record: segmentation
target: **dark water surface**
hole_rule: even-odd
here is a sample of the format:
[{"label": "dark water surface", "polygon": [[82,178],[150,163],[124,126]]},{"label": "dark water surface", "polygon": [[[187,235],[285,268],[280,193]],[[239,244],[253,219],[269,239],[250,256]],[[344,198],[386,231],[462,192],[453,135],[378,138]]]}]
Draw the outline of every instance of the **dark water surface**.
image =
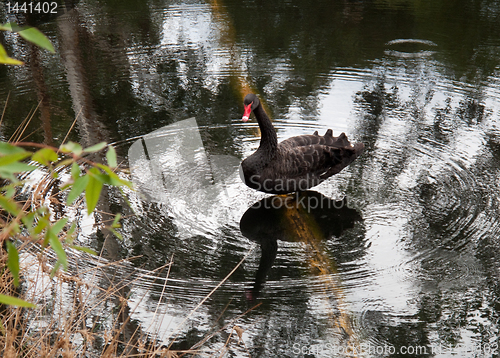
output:
[{"label": "dark water surface", "polygon": [[[39,106],[22,137],[32,141],[59,144],[77,116],[76,125],[69,138],[88,146],[103,140],[116,143],[124,167],[128,167],[139,190],[128,194],[133,211],[114,192],[107,192],[98,209],[102,212],[86,218],[82,207],[68,212],[81,226],[80,243],[101,251],[106,260],[131,259],[116,275],[127,281],[131,323],[160,343],[180,349],[191,348],[210,333],[222,330],[202,345],[208,354],[222,352],[234,324],[243,329],[240,344],[234,331],[227,357],[499,357],[500,276],[499,201],[500,144],[500,5],[493,1],[206,1],[108,1],[79,0],[70,13],[37,25],[56,46],[57,55],[39,52],[10,34],[1,34],[10,56],[26,61],[25,67],[0,67],[0,105],[8,101],[0,133],[3,140],[9,139],[22,120]],[[333,129],[335,135],[345,132],[351,141],[365,143],[365,153],[338,175],[300,196],[275,197],[256,192],[243,185],[238,174],[238,163],[257,148],[259,141],[256,122],[241,123],[243,95],[251,90],[259,95],[273,119],[280,141],[294,135]],[[123,212],[123,242],[107,237],[93,223],[105,221],[115,212]],[[188,315],[244,258],[243,262],[194,314]],[[75,253],[72,263],[90,267],[98,263]],[[103,282],[104,276],[81,275],[85,280]],[[2,21],[15,19],[0,6]],[[168,272],[156,270],[173,260]],[[16,22],[31,21],[19,15]]]}]

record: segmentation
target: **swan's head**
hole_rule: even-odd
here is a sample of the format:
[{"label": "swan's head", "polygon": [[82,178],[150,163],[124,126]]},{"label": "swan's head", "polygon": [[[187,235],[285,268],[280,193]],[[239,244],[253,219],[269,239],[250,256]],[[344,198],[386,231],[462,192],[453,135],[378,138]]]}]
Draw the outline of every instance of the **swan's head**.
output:
[{"label": "swan's head", "polygon": [[249,118],[251,111],[258,107],[260,103],[258,97],[254,94],[249,94],[245,96],[244,103],[244,113],[242,119],[245,122],[249,120]]}]

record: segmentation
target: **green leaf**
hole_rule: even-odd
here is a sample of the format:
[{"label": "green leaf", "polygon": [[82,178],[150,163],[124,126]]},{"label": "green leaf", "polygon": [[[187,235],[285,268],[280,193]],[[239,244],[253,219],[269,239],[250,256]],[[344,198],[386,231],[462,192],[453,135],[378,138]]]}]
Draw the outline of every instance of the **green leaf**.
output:
[{"label": "green leaf", "polygon": [[121,227],[119,220],[121,219],[121,215],[119,212],[115,217],[113,221],[113,222],[109,228],[110,231],[117,237],[121,240],[123,241],[123,238],[121,234],[116,230],[114,230]]},{"label": "green leaf", "polygon": [[31,42],[38,46],[46,49],[54,53],[56,52],[54,48],[47,37],[41,32],[37,29],[33,27],[25,26],[18,26],[15,22],[11,22],[1,25],[0,26],[0,30],[8,31],[17,33],[27,41]]},{"label": "green leaf", "polygon": [[122,183],[122,181],[116,174],[112,173],[108,174],[102,174],[97,178],[103,183],[119,187],[120,186],[124,185],[124,183]]},{"label": "green leaf", "polygon": [[61,219],[54,224],[52,225],[51,230],[57,235],[61,232],[68,220],[68,218],[66,217]]},{"label": "green leaf", "polygon": [[102,189],[103,184],[104,183],[97,178],[100,174],[101,175],[100,171],[96,168],[91,168],[88,173],[89,179],[86,188],[85,193],[87,208],[88,216],[92,213],[96,206]]},{"label": "green leaf", "polygon": [[108,145],[108,152],[107,150],[106,156],[108,164],[111,168],[116,168],[117,166],[117,160],[116,151],[114,147],[110,145],[109,147]]},{"label": "green leaf", "polygon": [[13,198],[16,192],[16,186],[8,186],[1,189],[4,190],[5,190],[5,196],[10,199],[11,198]]},{"label": "green leaf", "polygon": [[7,236],[13,236],[18,234],[21,230],[19,223],[16,221],[11,221],[9,224],[2,228],[1,233],[4,237]]},{"label": "green leaf", "polygon": [[17,153],[5,155],[0,157],[0,166],[5,166],[23,160],[29,156],[31,154],[28,152],[19,152]]},{"label": "green leaf", "polygon": [[7,165],[4,165],[0,166],[0,176],[4,176],[10,179],[11,179],[13,174],[18,173],[32,171],[38,169],[37,167],[33,165],[29,165],[21,162],[14,162]]},{"label": "green leaf", "polygon": [[78,178],[72,186],[72,187],[66,201],[67,205],[70,205],[80,196],[87,186],[90,178],[88,174]]},{"label": "green leaf", "polygon": [[52,279],[54,277],[58,270],[61,265],[60,261],[57,261],[54,266],[54,267],[51,271],[50,278]]},{"label": "green leaf", "polygon": [[107,144],[106,142],[102,142],[100,143],[99,143],[90,147],[84,149],[84,152],[89,153],[97,152],[103,149],[107,146]]},{"label": "green leaf", "polygon": [[112,224],[111,225],[112,228],[120,228],[121,226],[119,222],[121,218],[121,214],[119,213],[117,213],[114,219]]},{"label": "green leaf", "polygon": [[24,65],[24,62],[9,57],[4,47],[0,44],[0,63],[8,65]]},{"label": "green leaf", "polygon": [[31,171],[37,169],[37,166],[29,165],[19,161],[24,159],[30,155],[30,152],[21,152],[0,156],[0,177],[9,179],[14,182],[17,182],[17,179],[14,174],[24,172]]},{"label": "green leaf", "polygon": [[19,286],[19,255],[16,246],[9,240],[5,240],[8,255],[7,262],[7,266],[12,274],[13,276],[14,282],[14,286],[17,287]]},{"label": "green leaf", "polygon": [[66,166],[73,163],[74,161],[74,159],[70,158],[66,159],[65,159],[58,162],[55,167],[57,168]]},{"label": "green leaf", "polygon": [[0,154],[5,155],[27,152],[27,151],[22,148],[11,144],[6,142],[0,142]]},{"label": "green leaf", "polygon": [[73,162],[71,169],[71,174],[74,181],[75,181],[79,178],[81,173],[79,165],[75,162]]},{"label": "green leaf", "polygon": [[19,31],[21,29],[16,23],[12,22],[4,24],[2,24],[0,26],[0,30],[6,31],[15,32]]},{"label": "green leaf", "polygon": [[35,217],[38,217],[38,213],[34,212],[31,212],[27,214],[22,216],[21,219],[24,225],[31,235],[34,235],[34,229]]},{"label": "green leaf", "polygon": [[0,188],[0,191],[5,192],[5,196],[8,198],[13,198],[16,193],[17,188],[21,185],[22,185],[20,181],[19,183],[11,183]]},{"label": "green leaf", "polygon": [[2,195],[0,195],[0,207],[7,211],[9,213],[14,216],[17,216],[21,211],[21,209],[13,199],[10,199]]},{"label": "green leaf", "polygon": [[[37,225],[34,228],[34,233],[37,235],[41,233],[44,229],[50,225],[50,223],[48,219],[48,216],[42,216],[44,217],[39,217]],[[48,242],[44,242],[44,246],[46,246]]]},{"label": "green leaf", "polygon": [[109,175],[102,173],[99,171],[95,172],[97,173],[92,174],[97,180],[104,184],[111,184],[111,181]]},{"label": "green leaf", "polygon": [[73,245],[70,246],[70,247],[76,250],[77,250],[88,253],[88,254],[95,255],[96,257],[97,253],[95,251],[89,248]]},{"label": "green leaf", "polygon": [[24,27],[17,33],[27,41],[32,43],[53,53],[55,53],[55,50],[49,39],[41,32],[37,28],[31,27]]},{"label": "green leaf", "polygon": [[73,235],[74,231],[75,233],[76,228],[76,224],[77,223],[73,222],[70,227],[68,231],[67,232],[67,236],[69,236]]},{"label": "green leaf", "polygon": [[123,236],[117,231],[113,228],[109,228],[112,233],[122,241],[123,241]]},{"label": "green leaf", "polygon": [[0,178],[4,178],[8,179],[13,182],[19,183],[19,182],[15,174],[23,172],[32,171],[38,168],[35,166],[28,165],[23,163],[13,163],[8,166],[4,167],[0,167]]},{"label": "green leaf", "polygon": [[0,167],[0,170],[3,171],[13,173],[18,173],[36,170],[38,167],[34,165],[31,165],[20,162],[16,162],[9,164],[10,165]]},{"label": "green leaf", "polygon": [[37,213],[39,217],[47,217],[47,216],[49,213],[49,209],[47,207],[43,206],[36,209],[36,213]]},{"label": "green leaf", "polygon": [[68,263],[67,260],[67,256],[62,244],[55,232],[54,232],[52,228],[47,231],[48,239],[49,237],[49,242],[52,248],[56,254],[58,258],[58,262],[62,265],[65,270],[67,270]]},{"label": "green leaf", "polygon": [[23,300],[15,297],[6,295],[0,294],[0,303],[3,304],[14,306],[27,307],[34,308],[37,306],[32,303]]},{"label": "green leaf", "polygon": [[65,144],[60,146],[60,151],[64,153],[72,153],[79,156],[83,151],[82,146],[77,143],[71,142],[69,142]]},{"label": "green leaf", "polygon": [[55,162],[58,160],[58,156],[56,152],[53,150],[49,148],[42,148],[33,154],[32,159],[34,161],[46,166],[49,166],[51,162]]},{"label": "green leaf", "polygon": [[132,188],[133,187],[131,182],[120,178],[116,173],[114,173],[112,169],[102,164],[97,163],[96,165],[107,173],[107,175],[104,181],[103,180],[104,183],[119,187],[122,186],[126,186],[130,188]]}]

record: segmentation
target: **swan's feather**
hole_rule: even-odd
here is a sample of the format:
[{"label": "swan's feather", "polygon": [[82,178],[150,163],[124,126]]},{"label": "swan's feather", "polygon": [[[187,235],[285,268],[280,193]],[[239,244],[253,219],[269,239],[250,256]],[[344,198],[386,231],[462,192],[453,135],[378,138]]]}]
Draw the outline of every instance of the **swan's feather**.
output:
[{"label": "swan's feather", "polygon": [[252,188],[265,192],[279,194],[306,190],[320,183],[340,171],[354,161],[362,153],[364,146],[361,142],[352,146],[344,132],[337,137],[333,137],[333,131],[329,128],[322,137],[316,131],[311,135],[296,136],[285,140],[278,144],[276,134],[268,117],[255,95],[249,93],[244,100],[245,105],[253,104],[252,109],[259,123],[262,135],[260,147],[257,151],[242,162],[241,167],[245,183]]}]

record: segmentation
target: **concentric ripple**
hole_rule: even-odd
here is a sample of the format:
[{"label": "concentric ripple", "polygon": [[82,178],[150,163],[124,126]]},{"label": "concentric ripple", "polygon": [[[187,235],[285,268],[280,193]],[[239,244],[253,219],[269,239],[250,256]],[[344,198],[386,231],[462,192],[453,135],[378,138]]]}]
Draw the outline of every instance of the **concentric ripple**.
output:
[{"label": "concentric ripple", "polygon": [[[238,315],[257,302],[267,302],[267,307],[256,313],[262,320],[253,327],[251,318],[245,318],[250,336],[258,337],[265,324],[302,329],[309,335],[318,324],[325,333],[314,337],[320,341],[326,337],[340,347],[395,346],[404,344],[393,339],[422,325],[433,326],[443,313],[437,307],[452,311],[457,307],[464,287],[484,285],[484,272],[475,250],[485,235],[500,235],[500,225],[491,215],[498,210],[498,201],[491,199],[493,177],[474,164],[487,153],[480,129],[463,131],[447,143],[421,135],[402,135],[410,125],[388,116],[384,125],[385,131],[358,161],[305,196],[288,197],[298,205],[287,209],[262,206],[270,197],[247,188],[236,173],[239,161],[257,149],[259,138],[256,123],[243,125],[238,121],[230,122],[234,144],[219,147],[206,139],[223,136],[228,126],[203,126],[192,120],[118,145],[130,151],[136,144],[140,150],[130,156],[131,176],[139,190],[126,193],[135,213],[123,219],[124,243],[117,243],[126,262],[114,267],[108,258],[90,259],[82,253],[69,251],[70,268],[83,280],[95,280],[104,291],[114,279],[128,290],[134,318],[148,326],[152,325],[157,311],[165,312],[171,325],[162,324],[165,342],[187,315],[225,279],[226,275],[248,255],[233,275],[221,285],[191,322],[207,333],[222,308],[227,319]],[[280,138],[326,130],[326,126],[277,119],[275,123]],[[97,229],[93,227],[77,239],[99,249]],[[299,206],[313,196],[323,203],[336,202],[338,206],[308,208]],[[82,202],[71,215],[82,224],[88,222]],[[48,182],[43,190],[48,201],[56,182]],[[188,151],[182,151],[184,136],[189,142]],[[244,227],[241,219],[246,216],[252,218]],[[477,143],[476,147],[468,148],[461,143]],[[189,327],[178,328],[187,336]],[[472,303],[479,297],[467,297]],[[60,178],[69,174],[62,170]]]}]

